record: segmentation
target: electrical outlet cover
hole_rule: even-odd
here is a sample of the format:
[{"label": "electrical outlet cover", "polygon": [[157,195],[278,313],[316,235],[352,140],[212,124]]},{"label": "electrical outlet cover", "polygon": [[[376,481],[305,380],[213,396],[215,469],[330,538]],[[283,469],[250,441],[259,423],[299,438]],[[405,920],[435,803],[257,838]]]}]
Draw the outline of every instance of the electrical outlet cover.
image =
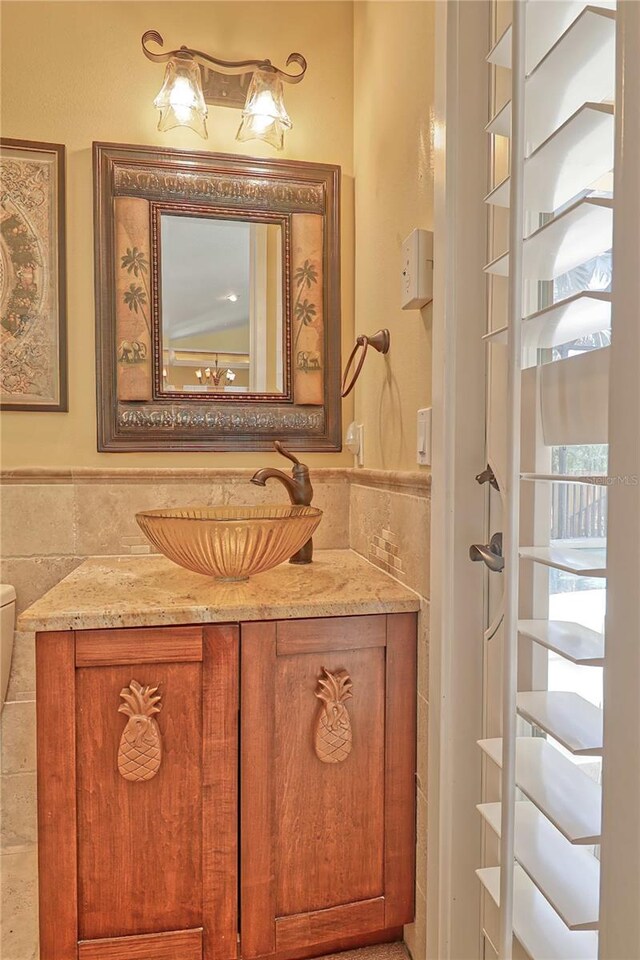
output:
[{"label": "electrical outlet cover", "polygon": [[429,408],[419,409],[417,413],[417,463],[420,465],[431,465],[432,425],[432,407]]}]

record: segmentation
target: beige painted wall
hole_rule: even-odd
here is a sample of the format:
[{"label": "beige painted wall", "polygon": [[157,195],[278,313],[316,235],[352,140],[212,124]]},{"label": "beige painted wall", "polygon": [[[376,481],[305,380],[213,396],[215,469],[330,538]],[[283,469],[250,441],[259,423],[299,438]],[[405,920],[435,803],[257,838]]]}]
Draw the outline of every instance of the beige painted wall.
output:
[{"label": "beige painted wall", "polygon": [[[281,155],[287,158],[341,164],[343,173],[342,239],[343,353],[350,348],[353,337],[353,7],[350,2],[171,2],[24,2],[5,0],[1,7],[1,131],[3,136],[64,143],[67,148],[67,254],[70,408],[69,414],[6,412],[2,414],[2,466],[8,468],[27,466],[245,466],[274,461],[270,454],[100,454],[96,452],[92,187],[91,146],[93,140],[134,143],[272,157],[274,149],[255,141],[240,145],[235,139],[240,112],[222,107],[210,107],[208,141],[184,127],[160,134],[152,102],[162,82],[163,68],[146,60],[139,47],[142,32],[155,27],[164,37],[167,48],[187,44],[231,59],[266,56],[282,66],[291,51],[302,51],[310,65],[304,83],[286,88],[287,107],[295,123]],[[348,453],[308,455],[308,463],[319,467],[351,463]],[[345,423],[351,418],[351,402],[345,405]]]},{"label": "beige painted wall", "polygon": [[401,0],[357,0],[354,9],[354,149],[356,188],[356,333],[373,333],[381,327],[389,327],[392,344],[387,358],[371,352],[356,390],[356,419],[365,426],[365,466],[371,468],[416,470],[416,410],[430,404],[431,378],[431,307],[412,311],[400,310],[400,264],[402,240],[416,227],[432,229],[433,189],[431,162],[431,124],[434,77],[434,2],[405,2]]}]

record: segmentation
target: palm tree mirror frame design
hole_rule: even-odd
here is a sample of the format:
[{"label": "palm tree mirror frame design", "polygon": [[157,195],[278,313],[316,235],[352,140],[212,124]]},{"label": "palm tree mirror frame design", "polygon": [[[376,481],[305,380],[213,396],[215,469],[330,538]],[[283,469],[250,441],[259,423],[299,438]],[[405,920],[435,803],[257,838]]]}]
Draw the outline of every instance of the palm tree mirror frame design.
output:
[{"label": "palm tree mirror frame design", "polygon": [[[300,451],[337,451],[341,450],[340,384],[340,167],[287,160],[268,160],[131,145],[95,143],[94,154],[98,451],[271,450],[275,438]],[[192,394],[167,393],[163,380],[159,291],[159,219],[161,210],[197,211],[197,215],[281,224],[283,276],[283,394],[224,393]]]},{"label": "palm tree mirror frame design", "polygon": [[306,259],[303,265],[297,268],[294,274],[294,284],[298,291],[294,305],[294,318],[298,325],[294,345],[294,351],[299,340],[300,334],[305,326],[309,326],[317,320],[317,309],[315,303],[307,297],[301,299],[305,290],[309,291],[318,284],[319,276],[317,266],[311,260]]},{"label": "palm tree mirror frame design", "polygon": [[140,279],[144,285],[144,288],[133,282],[129,285],[129,289],[124,294],[124,300],[131,311],[141,312],[150,334],[151,330],[147,314],[149,297],[149,288],[147,280],[149,269],[149,264],[144,252],[139,250],[135,245],[131,248],[127,247],[125,255],[121,255],[121,269],[134,276],[136,280]]}]

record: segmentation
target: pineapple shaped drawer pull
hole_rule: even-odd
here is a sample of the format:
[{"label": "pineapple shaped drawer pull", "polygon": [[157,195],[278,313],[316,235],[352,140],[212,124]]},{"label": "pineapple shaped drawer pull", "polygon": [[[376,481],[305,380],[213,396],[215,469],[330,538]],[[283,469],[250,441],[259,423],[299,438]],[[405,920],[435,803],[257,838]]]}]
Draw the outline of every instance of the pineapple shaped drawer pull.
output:
[{"label": "pineapple shaped drawer pull", "polygon": [[126,714],[129,718],[121,736],[118,753],[118,769],[123,778],[129,781],[148,781],[156,775],[160,767],[162,756],[162,745],[160,731],[154,715],[160,711],[159,702],[161,698],[157,693],[158,687],[143,686],[133,679],[129,686],[121,691],[120,696],[125,702],[119,706],[119,712]]},{"label": "pineapple shaped drawer pull", "polygon": [[325,763],[338,763],[345,760],[350,754],[352,746],[352,731],[350,717],[344,702],[352,697],[352,680],[345,669],[333,674],[323,667],[323,676],[318,679],[318,689],[315,694],[323,703],[317,722],[315,736],[315,751],[319,760]]}]

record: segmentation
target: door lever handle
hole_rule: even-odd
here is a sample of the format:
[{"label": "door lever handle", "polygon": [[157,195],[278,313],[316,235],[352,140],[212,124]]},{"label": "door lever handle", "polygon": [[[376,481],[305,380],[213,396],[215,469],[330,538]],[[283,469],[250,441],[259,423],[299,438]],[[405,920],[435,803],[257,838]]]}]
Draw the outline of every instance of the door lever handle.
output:
[{"label": "door lever handle", "polygon": [[492,572],[502,572],[504,568],[504,558],[502,554],[502,532],[497,532],[492,537],[489,545],[477,544],[472,544],[469,550],[469,556],[471,561],[483,561]]}]

